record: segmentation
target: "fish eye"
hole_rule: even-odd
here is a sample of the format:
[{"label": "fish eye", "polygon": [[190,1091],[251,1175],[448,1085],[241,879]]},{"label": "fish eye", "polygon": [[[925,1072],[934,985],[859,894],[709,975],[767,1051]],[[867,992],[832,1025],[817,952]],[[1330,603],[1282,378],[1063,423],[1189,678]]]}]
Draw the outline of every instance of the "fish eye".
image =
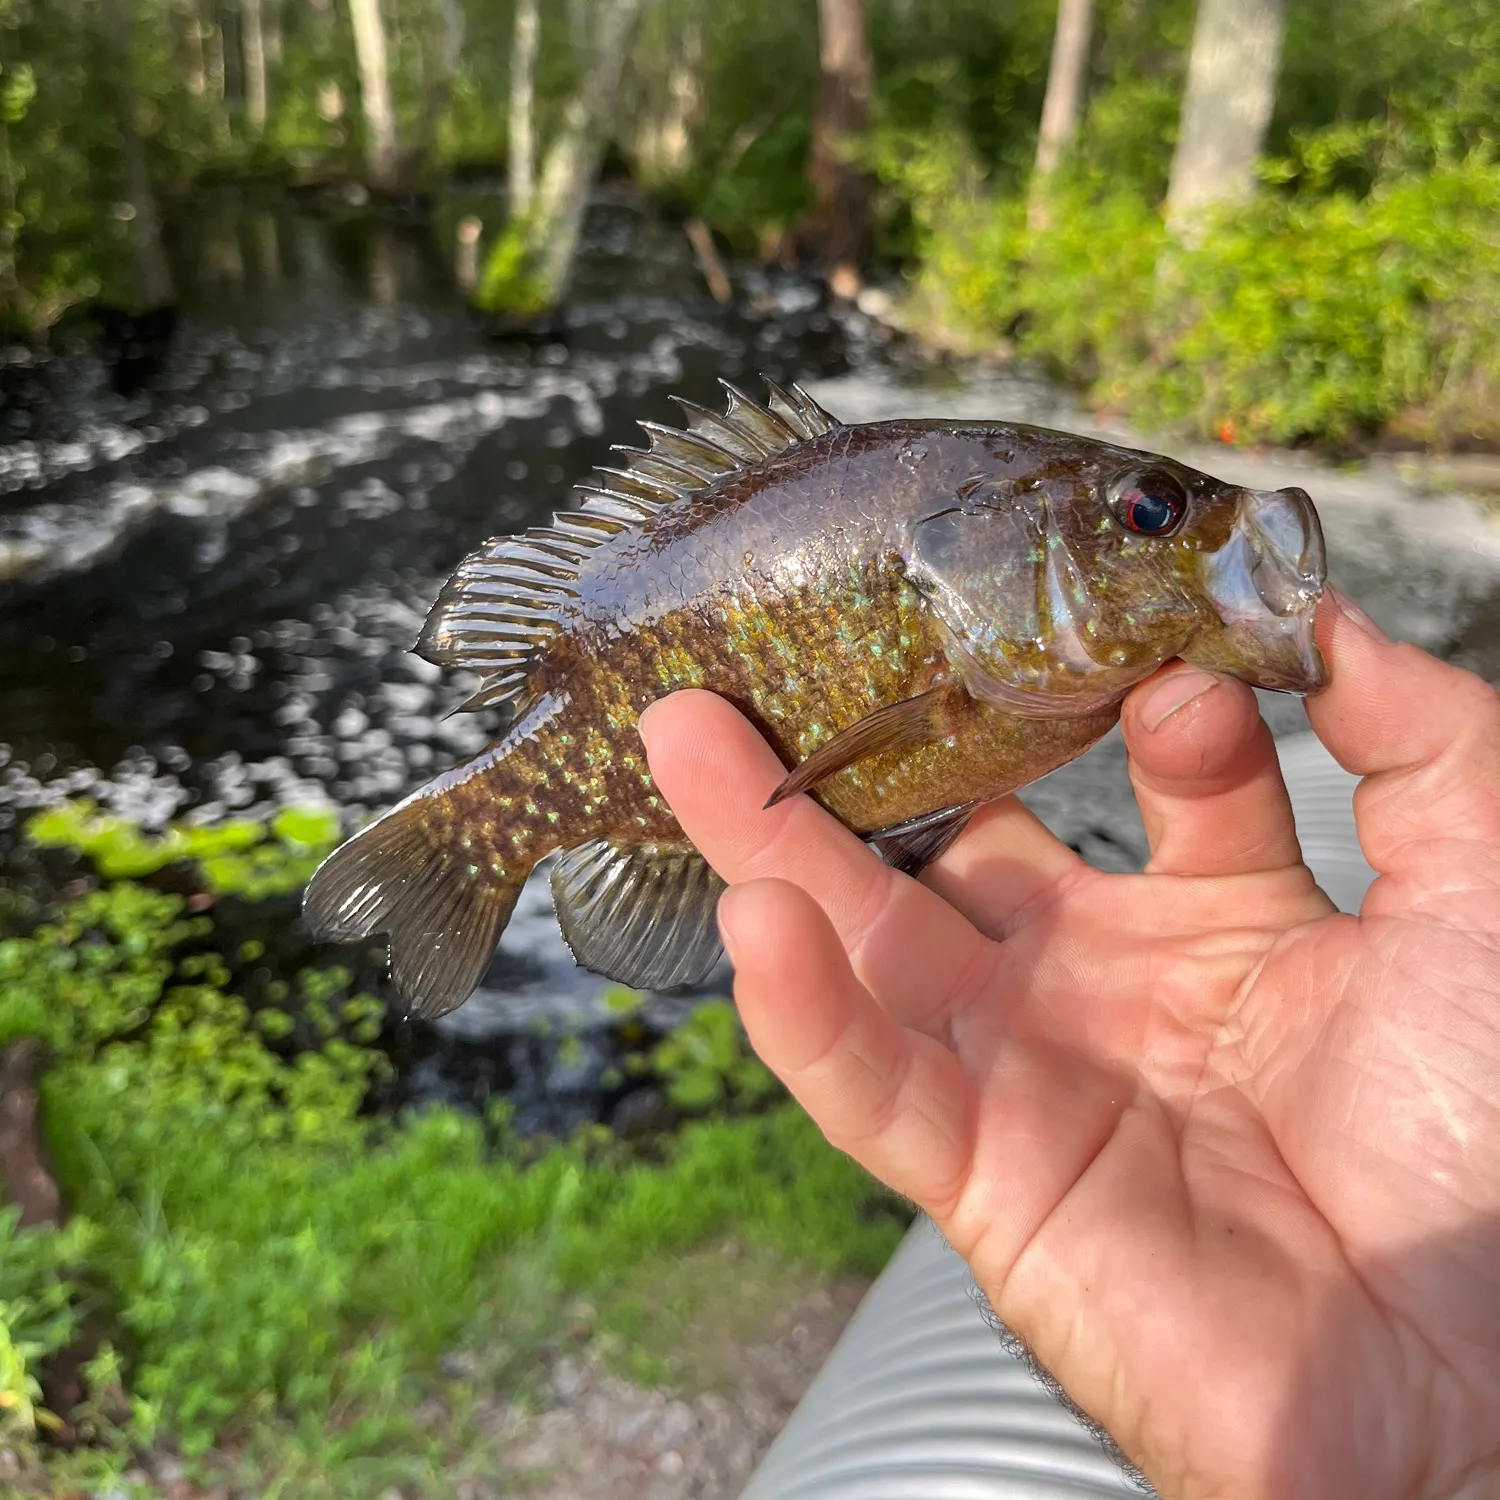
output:
[{"label": "fish eye", "polygon": [[1188,497],[1181,483],[1166,470],[1151,468],[1130,471],[1118,477],[1110,487],[1110,505],[1115,518],[1130,532],[1144,536],[1161,537],[1168,535],[1180,525],[1188,509]]}]

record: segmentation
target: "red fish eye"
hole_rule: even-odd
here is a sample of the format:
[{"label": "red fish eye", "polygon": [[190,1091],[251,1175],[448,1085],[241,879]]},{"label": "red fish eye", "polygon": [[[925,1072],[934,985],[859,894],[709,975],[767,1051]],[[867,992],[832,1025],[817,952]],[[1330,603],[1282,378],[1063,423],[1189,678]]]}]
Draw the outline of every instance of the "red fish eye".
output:
[{"label": "red fish eye", "polygon": [[1162,470],[1134,471],[1120,477],[1111,488],[1111,508],[1116,518],[1127,530],[1140,535],[1158,537],[1167,535],[1179,526],[1188,509],[1188,498],[1183,487],[1175,477]]}]

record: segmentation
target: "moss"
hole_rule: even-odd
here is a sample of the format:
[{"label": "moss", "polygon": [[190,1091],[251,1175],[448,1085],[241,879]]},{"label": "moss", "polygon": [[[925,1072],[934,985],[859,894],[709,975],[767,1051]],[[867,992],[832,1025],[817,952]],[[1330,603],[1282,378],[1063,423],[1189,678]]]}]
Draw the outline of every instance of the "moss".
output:
[{"label": "moss", "polygon": [[550,310],[550,302],[543,279],[536,269],[526,221],[508,222],[488,253],[475,293],[475,304],[485,312],[523,317],[539,316]]}]

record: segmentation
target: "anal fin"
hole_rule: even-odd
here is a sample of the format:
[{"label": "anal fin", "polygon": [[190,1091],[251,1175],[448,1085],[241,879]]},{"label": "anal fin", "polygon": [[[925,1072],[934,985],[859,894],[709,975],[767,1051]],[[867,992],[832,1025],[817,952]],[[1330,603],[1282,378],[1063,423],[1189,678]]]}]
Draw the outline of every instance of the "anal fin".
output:
[{"label": "anal fin", "polygon": [[722,950],[716,922],[717,901],[725,885],[696,850],[686,844],[633,845],[600,838],[561,854],[551,872],[551,887],[562,932],[579,965],[633,988],[659,990],[699,981],[711,971]]},{"label": "anal fin", "polygon": [[768,808],[871,756],[928,743],[949,734],[955,699],[963,690],[945,682],[924,693],[881,708],[843,730],[802,761],[773,792],[765,804]]},{"label": "anal fin", "polygon": [[976,802],[968,802],[940,810],[866,834],[864,838],[889,866],[913,877],[942,856],[961,834],[980,804]]}]

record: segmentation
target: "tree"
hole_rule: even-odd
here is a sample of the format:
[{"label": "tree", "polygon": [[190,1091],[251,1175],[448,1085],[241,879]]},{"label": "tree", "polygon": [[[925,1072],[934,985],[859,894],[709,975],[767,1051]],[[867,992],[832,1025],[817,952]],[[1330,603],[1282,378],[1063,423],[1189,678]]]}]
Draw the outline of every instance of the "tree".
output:
[{"label": "tree", "polygon": [[267,52],[262,0],[241,0],[241,23],[247,121],[252,139],[259,140],[264,133],[268,116]]},{"label": "tree", "polygon": [[416,144],[414,164],[417,170],[426,170],[437,154],[439,126],[451,99],[454,81],[462,62],[467,30],[465,15],[459,0],[435,0],[439,24],[425,35],[422,51],[423,81],[420,112],[415,134]]},{"label": "tree", "polygon": [[385,31],[380,0],[348,0],[360,82],[361,105],[365,122],[366,169],[371,186],[384,190],[396,186],[399,166],[399,147],[390,78]]},{"label": "tree", "polygon": [[693,166],[695,144],[704,120],[706,48],[703,4],[694,3],[672,7],[659,5],[651,17],[652,31],[640,38],[631,70],[633,88],[630,116],[633,127],[628,145],[633,175],[649,189],[680,188]]},{"label": "tree", "polygon": [[507,150],[508,161],[509,211],[514,218],[523,216],[529,211],[534,185],[535,160],[534,115],[534,78],[540,38],[538,0],[517,0],[511,54]]},{"label": "tree", "polygon": [[1046,221],[1046,195],[1048,182],[1077,133],[1091,39],[1093,0],[1059,0],[1055,36],[1039,133],[1028,208],[1028,223],[1033,230],[1043,227]]},{"label": "tree", "polygon": [[174,299],[173,282],[162,239],[157,204],[137,115],[138,102],[134,77],[131,10],[129,0],[105,0],[100,11],[101,35],[114,95],[115,113],[120,146],[122,202],[121,212],[127,220],[135,280],[130,300],[136,304],[134,311],[149,311],[173,305]]},{"label": "tree", "polygon": [[871,187],[868,177],[849,157],[850,151],[868,132],[872,68],[864,0],[819,0],[820,80],[807,173],[816,191],[816,203],[800,227],[798,238],[803,250],[825,263],[835,284],[858,285],[858,267],[871,247]]},{"label": "tree", "polygon": [[625,61],[645,0],[595,0],[593,33],[583,74],[563,113],[562,122],[547,151],[539,181],[524,215],[513,214],[490,256],[477,299],[487,310],[532,316],[556,308],[563,298],[574,262],[587,204],[607,143],[613,133]]},{"label": "tree", "polygon": [[1274,104],[1286,23],[1285,0],[1199,0],[1178,138],[1167,198],[1167,223],[1176,232],[1190,240],[1206,209],[1250,195],[1254,185],[1254,165],[1262,149]]}]

